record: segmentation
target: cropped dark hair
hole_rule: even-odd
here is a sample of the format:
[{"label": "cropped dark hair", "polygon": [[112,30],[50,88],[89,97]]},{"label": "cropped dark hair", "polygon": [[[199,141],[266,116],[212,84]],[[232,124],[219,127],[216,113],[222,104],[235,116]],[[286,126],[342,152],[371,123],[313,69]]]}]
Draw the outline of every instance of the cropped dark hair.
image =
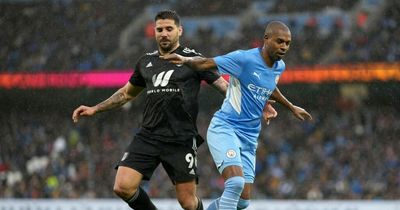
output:
[{"label": "cropped dark hair", "polygon": [[174,11],[170,10],[164,10],[166,11],[162,11],[158,12],[156,16],[155,17],[155,21],[159,20],[160,19],[169,19],[174,20],[175,24],[179,26],[180,24],[180,18],[178,14]]}]

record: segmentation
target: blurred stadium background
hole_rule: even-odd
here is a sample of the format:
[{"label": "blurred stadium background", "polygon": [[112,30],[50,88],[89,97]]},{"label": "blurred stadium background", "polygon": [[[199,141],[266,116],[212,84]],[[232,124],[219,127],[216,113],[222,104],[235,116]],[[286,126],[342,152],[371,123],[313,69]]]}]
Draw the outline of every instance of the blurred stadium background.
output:
[{"label": "blurred stadium background", "polygon": [[[23,205],[20,209],[41,204],[67,209],[70,199],[89,198],[100,209],[108,203],[118,209],[127,209],[126,205],[113,195],[114,166],[140,125],[144,96],[119,110],[110,111],[73,124],[71,118],[72,109],[81,104],[94,105],[107,97],[127,81],[137,57],[156,48],[153,27],[153,16],[161,9],[174,9],[182,16],[184,33],[180,43],[196,49],[208,57],[239,49],[246,49],[261,45],[265,23],[270,20],[283,20],[292,30],[292,46],[286,57],[287,70],[281,80],[280,87],[284,94],[294,102],[310,111],[314,118],[312,122],[300,123],[284,107],[276,105],[279,115],[269,126],[265,126],[260,136],[257,157],[257,174],[253,197],[261,207],[254,206],[248,209],[284,209],[270,207],[271,203],[282,201],[281,205],[289,205],[288,209],[400,209],[400,3],[394,0],[179,0],[156,1],[124,0],[0,0],[0,210],[8,210],[19,204]],[[206,146],[202,145],[199,154],[200,185],[198,191],[201,197],[211,199],[220,195],[224,182],[218,175]],[[177,209],[172,185],[164,172],[158,169],[150,182],[143,184],[150,196],[157,199],[162,209]],[[206,85],[201,90],[198,126],[204,137],[210,119],[224,98]],[[43,198],[57,199],[57,204],[49,204]],[[320,206],[308,200],[322,201]]]}]

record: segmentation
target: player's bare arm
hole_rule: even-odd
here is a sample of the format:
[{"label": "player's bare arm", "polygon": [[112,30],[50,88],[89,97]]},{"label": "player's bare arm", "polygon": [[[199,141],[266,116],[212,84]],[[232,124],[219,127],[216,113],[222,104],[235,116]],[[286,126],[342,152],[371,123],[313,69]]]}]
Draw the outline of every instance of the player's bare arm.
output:
[{"label": "player's bare arm", "polygon": [[175,53],[171,54],[165,55],[159,57],[166,60],[168,60],[172,63],[177,64],[184,64],[188,65],[193,68],[197,70],[211,70],[216,68],[216,64],[212,58],[206,58],[199,56],[191,57],[187,57]]},{"label": "player's bare arm", "polygon": [[273,92],[271,96],[269,97],[272,99],[288,108],[289,110],[293,111],[293,109],[294,105],[284,96],[283,95],[280,90],[276,87]]},{"label": "player's bare arm", "polygon": [[121,88],[106,100],[96,105],[95,104],[96,112],[101,112],[120,107],[137,96],[143,88],[141,87],[135,86],[131,84],[128,82],[125,86]]},{"label": "player's bare arm", "polygon": [[134,99],[143,89],[143,87],[134,86],[128,82],[127,84],[118,90],[111,96],[107,99],[94,106],[88,106],[82,105],[75,109],[73,113],[72,118],[75,123],[78,122],[80,116],[92,116],[99,112],[101,112],[120,107],[129,101]]},{"label": "player's bare arm", "polygon": [[306,120],[312,120],[312,116],[304,109],[300,107],[294,105],[284,96],[283,95],[278,88],[279,87],[276,87],[271,96],[271,99],[275,100],[279,103],[285,106],[290,110],[291,110],[294,115],[299,119],[303,121]]}]

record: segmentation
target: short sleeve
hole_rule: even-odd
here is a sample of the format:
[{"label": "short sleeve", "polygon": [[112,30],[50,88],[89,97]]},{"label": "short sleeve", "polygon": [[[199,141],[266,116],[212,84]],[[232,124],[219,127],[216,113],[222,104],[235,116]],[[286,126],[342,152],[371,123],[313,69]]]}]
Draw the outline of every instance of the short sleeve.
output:
[{"label": "short sleeve", "polygon": [[[200,81],[204,81],[208,83],[209,84],[211,84],[217,80],[220,76],[219,74],[214,71],[196,71],[197,76]],[[194,49],[185,48],[181,51],[186,54],[184,55],[187,56],[192,57],[197,56],[204,57],[202,54],[194,50]]]},{"label": "short sleeve", "polygon": [[142,87],[146,87],[146,84],[144,79],[141,73],[140,62],[141,61],[138,61],[135,66],[135,67],[134,71],[129,80],[129,82],[133,85]]},{"label": "short sleeve", "polygon": [[245,54],[243,50],[238,50],[232,52],[225,55],[214,57],[214,60],[217,65],[217,66],[219,73],[224,74],[228,74],[237,77],[239,77],[242,71],[245,58]]},{"label": "short sleeve", "polygon": [[217,79],[221,76],[216,73],[217,72],[211,71],[197,71],[197,73],[199,76],[200,80],[204,80],[205,81],[209,84],[211,84],[217,80]]}]

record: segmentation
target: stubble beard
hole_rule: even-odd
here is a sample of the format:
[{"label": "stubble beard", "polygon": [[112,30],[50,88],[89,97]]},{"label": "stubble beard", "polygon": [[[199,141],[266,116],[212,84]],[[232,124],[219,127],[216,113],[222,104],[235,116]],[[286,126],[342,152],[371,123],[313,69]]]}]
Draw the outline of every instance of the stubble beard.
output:
[{"label": "stubble beard", "polygon": [[177,42],[173,42],[171,41],[166,45],[162,45],[164,44],[159,43],[159,47],[161,52],[166,53],[170,52],[174,49],[177,44]]},{"label": "stubble beard", "polygon": [[171,44],[165,45],[159,44],[159,48],[160,48],[162,52],[168,52],[172,49],[172,45]]}]

